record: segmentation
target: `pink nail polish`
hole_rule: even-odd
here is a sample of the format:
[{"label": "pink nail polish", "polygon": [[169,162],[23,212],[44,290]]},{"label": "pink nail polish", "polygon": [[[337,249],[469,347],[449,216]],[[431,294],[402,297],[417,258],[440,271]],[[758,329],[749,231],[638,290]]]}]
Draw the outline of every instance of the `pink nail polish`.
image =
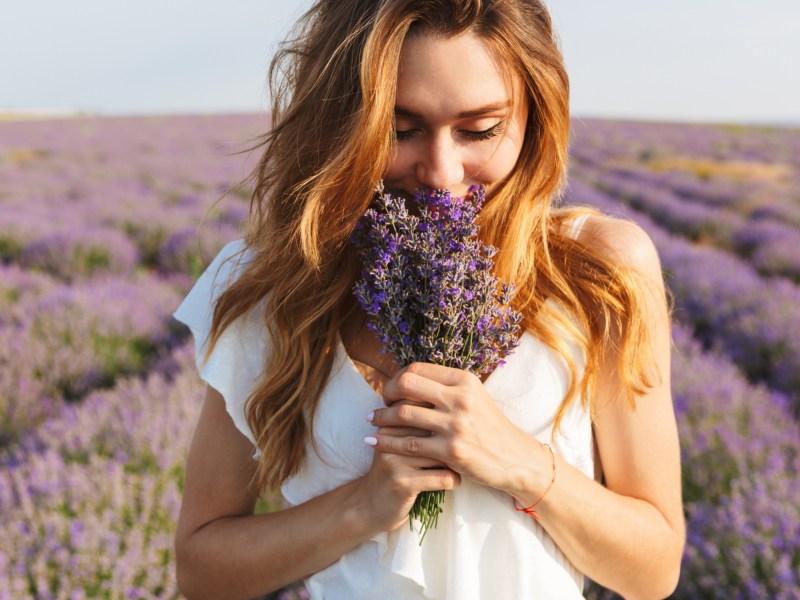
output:
[{"label": "pink nail polish", "polygon": [[365,416],[366,421],[371,422],[374,418],[375,413],[376,412],[372,411]]},{"label": "pink nail polish", "polygon": [[376,437],[372,436],[368,436],[364,438],[364,443],[370,446],[376,446],[378,441]]}]

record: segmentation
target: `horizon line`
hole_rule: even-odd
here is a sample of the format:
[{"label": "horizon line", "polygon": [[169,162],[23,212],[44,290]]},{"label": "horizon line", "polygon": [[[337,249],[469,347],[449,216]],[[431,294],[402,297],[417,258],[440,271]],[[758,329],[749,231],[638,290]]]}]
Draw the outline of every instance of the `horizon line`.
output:
[{"label": "horizon line", "polygon": [[[78,118],[147,118],[188,117],[195,116],[268,115],[269,111],[249,109],[174,109],[134,111],[70,108],[4,108],[0,107],[0,122],[67,119]],[[570,115],[572,121],[594,120],[615,121],[628,121],[658,123],[723,125],[760,126],[770,126],[780,128],[800,128],[800,118],[777,118],[755,117],[728,118],[714,117],[683,117],[644,115],[599,114],[575,112]]]}]

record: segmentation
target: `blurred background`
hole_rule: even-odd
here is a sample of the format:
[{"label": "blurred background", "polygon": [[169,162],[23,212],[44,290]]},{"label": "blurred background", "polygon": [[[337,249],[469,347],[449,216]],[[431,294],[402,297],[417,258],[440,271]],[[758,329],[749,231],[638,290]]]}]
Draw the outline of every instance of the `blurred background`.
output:
[{"label": "blurred background", "polygon": [[[308,2],[121,1],[35,1],[5,5],[0,26],[0,598],[177,598],[172,543],[183,485],[184,463],[204,391],[193,364],[194,340],[170,315],[223,245],[239,237],[248,212],[249,188],[244,180],[257,156],[246,149],[269,125],[266,73],[271,55]],[[588,205],[638,222],[656,242],[674,302],[673,395],[680,428],[688,541],[676,598],[800,598],[800,252],[800,4],[786,0],[671,2],[560,0],[549,3],[571,78],[573,127],[569,185],[563,202]],[[281,507],[280,495],[272,492],[259,501],[259,512]],[[299,583],[269,597],[287,599],[307,596]],[[589,598],[614,596],[590,583]]]}]

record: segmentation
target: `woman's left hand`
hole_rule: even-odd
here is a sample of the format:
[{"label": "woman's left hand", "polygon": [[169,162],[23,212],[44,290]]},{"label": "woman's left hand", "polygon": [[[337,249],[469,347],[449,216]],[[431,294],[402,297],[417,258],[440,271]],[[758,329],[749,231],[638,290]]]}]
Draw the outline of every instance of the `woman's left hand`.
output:
[{"label": "woman's left hand", "polygon": [[[383,387],[383,397],[388,408],[375,410],[371,423],[379,427],[376,447],[384,452],[435,459],[474,482],[511,493],[529,486],[531,477],[542,460],[535,460],[546,451],[539,442],[509,421],[489,395],[479,377],[465,371],[428,363],[414,363],[396,373]],[[430,436],[412,435],[409,429],[431,431]]]}]

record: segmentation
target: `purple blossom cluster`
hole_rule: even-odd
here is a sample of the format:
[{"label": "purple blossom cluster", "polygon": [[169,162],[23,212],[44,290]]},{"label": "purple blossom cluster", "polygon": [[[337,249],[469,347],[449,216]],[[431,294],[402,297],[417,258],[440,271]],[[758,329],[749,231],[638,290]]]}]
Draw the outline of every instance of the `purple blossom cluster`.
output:
[{"label": "purple blossom cluster", "polygon": [[708,242],[726,249],[732,248],[732,239],[736,232],[744,228],[747,223],[746,218],[737,213],[718,209],[684,199],[668,189],[657,187],[630,174],[626,171],[610,170],[601,172],[591,172],[584,175],[591,184],[639,212],[646,214],[665,229],[694,241]]},{"label": "purple blossom cluster", "polygon": [[752,266],[762,274],[782,276],[791,279],[796,283],[800,284],[800,232],[800,227],[795,227],[773,220],[763,219],[752,221],[749,225],[738,230],[734,236],[733,243],[739,254],[747,258]]},{"label": "purple blossom cluster", "polygon": [[189,227],[176,231],[160,246],[155,262],[162,273],[187,273],[194,279],[200,276],[210,262],[221,248],[228,242],[240,236],[237,227],[232,224],[218,222],[200,227]]},{"label": "purple blossom cluster", "polygon": [[[492,275],[494,247],[484,245],[478,238],[477,218],[484,201],[484,187],[473,186],[465,197],[455,197],[448,191],[421,190],[416,196],[410,211],[403,196],[385,193],[380,185],[375,199],[357,224],[350,241],[360,252],[362,265],[361,276],[354,286],[354,294],[364,311],[371,317],[367,325],[401,367],[417,361],[444,365],[478,374],[488,373],[503,363],[503,358],[518,345],[522,316],[510,306],[514,286],[499,281]],[[435,526],[445,492],[424,492],[419,497],[410,514],[421,521],[422,540],[429,527]]]},{"label": "purple blossom cluster", "polygon": [[499,282],[492,274],[494,247],[483,245],[477,237],[478,227],[475,223],[484,199],[483,188],[473,187],[465,197],[453,197],[449,191],[422,191],[414,199],[414,210],[409,211],[403,198],[380,190],[371,206],[359,222],[352,237],[353,246],[359,248],[363,269],[353,291],[362,307],[372,318],[367,324],[402,367],[416,361],[440,364],[484,375],[503,363],[502,358],[517,346],[522,316],[509,306],[514,290],[513,285]]}]

